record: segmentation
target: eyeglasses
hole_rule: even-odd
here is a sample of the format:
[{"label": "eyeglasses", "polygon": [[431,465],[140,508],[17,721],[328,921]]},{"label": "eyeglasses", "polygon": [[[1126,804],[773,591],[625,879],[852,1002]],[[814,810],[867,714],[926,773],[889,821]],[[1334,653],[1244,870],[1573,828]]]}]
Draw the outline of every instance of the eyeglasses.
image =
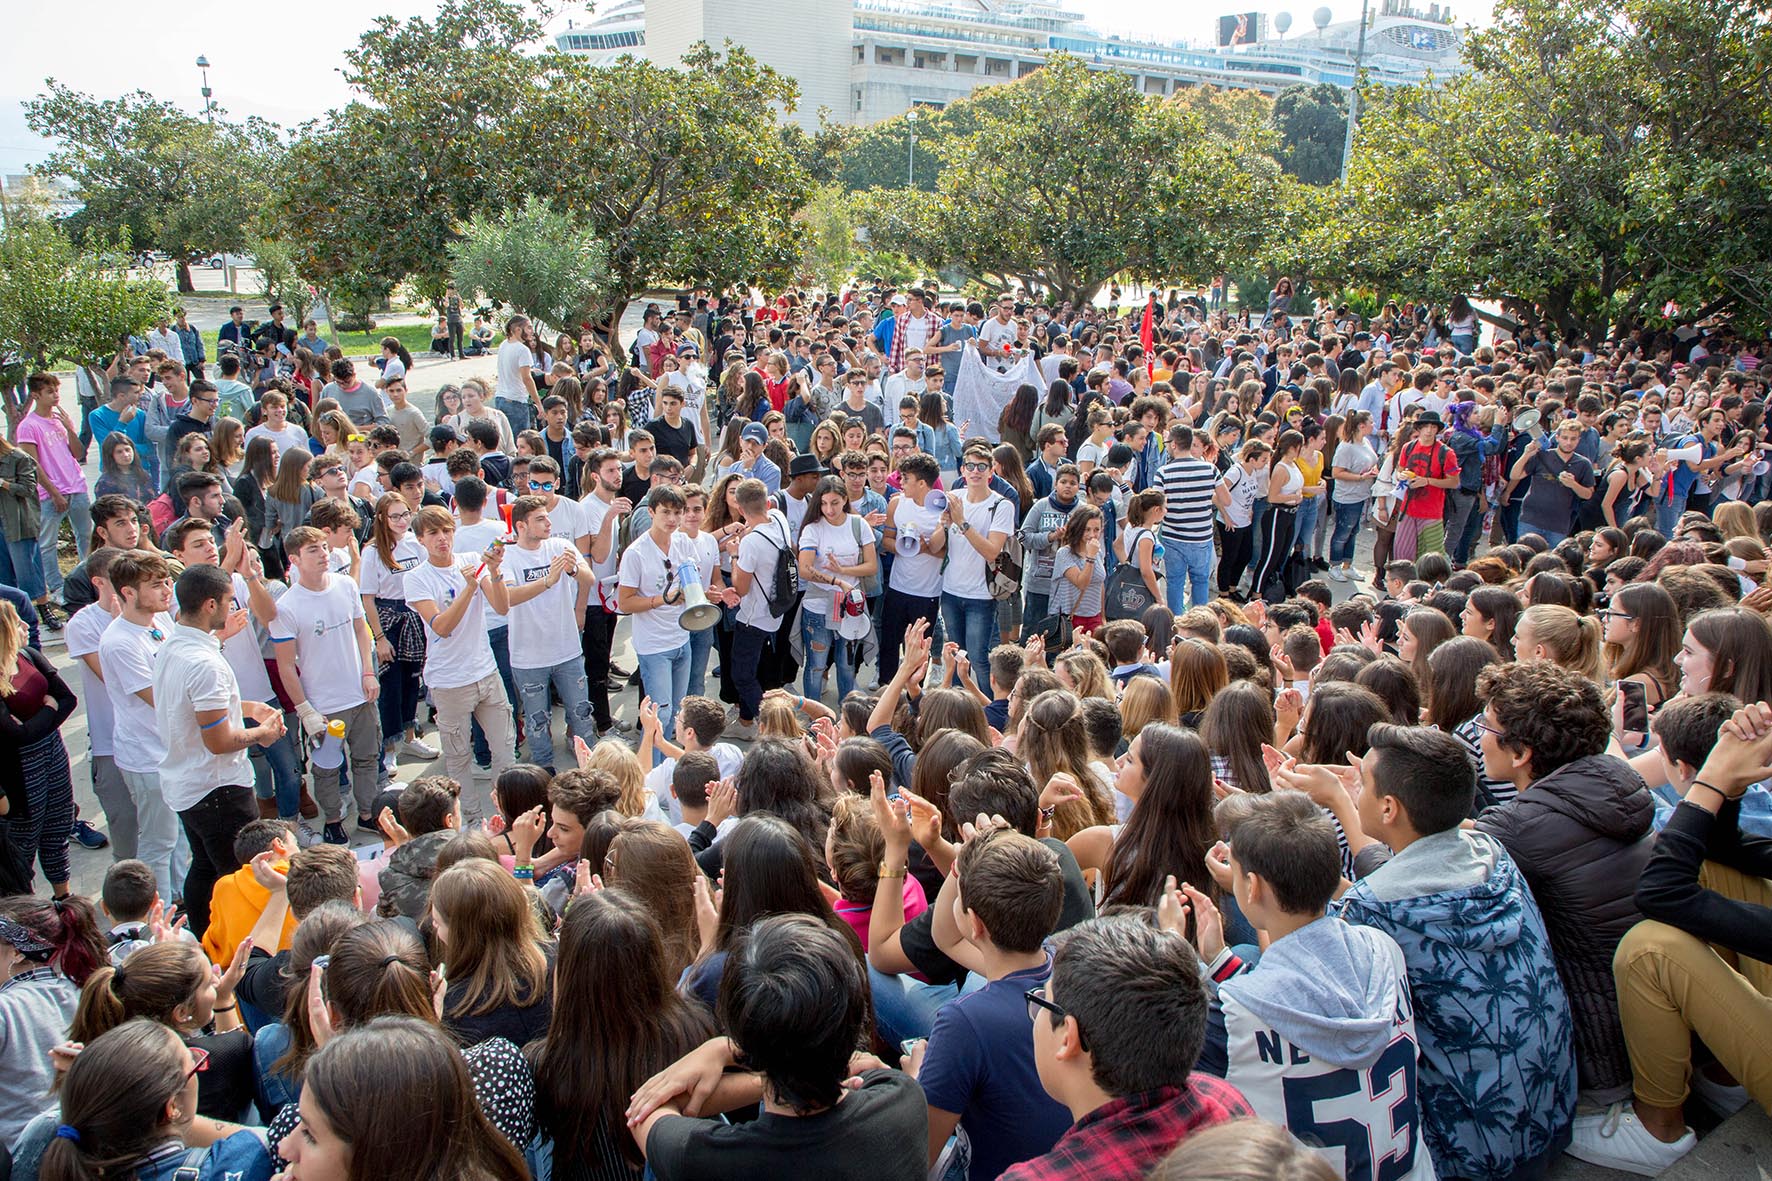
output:
[{"label": "eyeglasses", "polygon": [[[1039,988],[1027,990],[1024,994],[1030,1021],[1036,1020],[1041,1009],[1051,1013],[1057,1021],[1061,1021],[1069,1015],[1064,1008],[1041,994]],[[1079,1023],[1079,1039],[1083,1049],[1088,1050],[1087,1040],[1083,1037]]]},{"label": "eyeglasses", "polygon": [[411,512],[391,512],[389,515],[389,521],[401,521],[410,520],[413,515]]},{"label": "eyeglasses", "polygon": [[188,1048],[192,1058],[192,1066],[183,1077],[187,1081],[196,1074],[208,1072],[210,1058],[210,1053],[205,1049],[198,1047],[192,1046]]},{"label": "eyeglasses", "polygon": [[1489,734],[1495,737],[1499,740],[1505,739],[1506,736],[1503,730],[1488,723],[1481,715],[1473,719],[1477,727],[1484,732]]},{"label": "eyeglasses", "polygon": [[1597,612],[1600,617],[1607,620],[1618,619],[1625,621],[1633,621],[1636,617],[1617,609],[1607,608]]}]

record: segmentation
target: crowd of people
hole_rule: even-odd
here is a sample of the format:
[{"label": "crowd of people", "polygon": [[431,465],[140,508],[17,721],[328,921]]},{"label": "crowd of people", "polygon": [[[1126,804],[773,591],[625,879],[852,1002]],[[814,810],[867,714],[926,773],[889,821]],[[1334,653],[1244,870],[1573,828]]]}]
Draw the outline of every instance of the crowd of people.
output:
[{"label": "crowd of people", "polygon": [[[179,315],[74,379],[32,374],[0,467],[0,1178],[614,1180],[801,1175],[985,1180],[1541,1178],[1564,1153],[1648,1177],[1681,1160],[1716,1120],[1772,1099],[1772,695],[1772,480],[1760,346],[1719,327],[1588,341],[1478,314],[1467,301],[1356,312],[1281,284],[1254,312],[1178,291],[1128,310],[1012,293],[987,303],[875,286],[827,294],[690,293],[617,348],[596,328],[546,334],[522,315],[465,343],[459,292],[438,305],[437,351],[489,356],[488,375],[428,390],[396,337],[369,363],[237,307],[213,347]],[[112,855],[95,890],[75,891],[71,842]],[[70,753],[61,728],[84,706],[87,749]],[[76,767],[103,816],[78,816]],[[478,779],[491,789],[483,818],[462,797]]]}]

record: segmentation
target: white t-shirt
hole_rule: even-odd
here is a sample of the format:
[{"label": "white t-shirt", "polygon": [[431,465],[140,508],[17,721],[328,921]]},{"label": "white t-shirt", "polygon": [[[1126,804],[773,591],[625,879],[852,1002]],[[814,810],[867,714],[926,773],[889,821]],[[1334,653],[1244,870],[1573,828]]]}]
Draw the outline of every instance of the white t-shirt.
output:
[{"label": "white t-shirt", "polygon": [[360,568],[360,593],[380,598],[403,600],[407,598],[404,588],[405,574],[426,561],[425,550],[410,532],[398,540],[393,548],[394,564],[392,569],[383,561],[379,550],[372,544],[363,547]]},{"label": "white t-shirt", "polygon": [[784,490],[782,494],[782,500],[785,505],[785,512],[792,534],[798,534],[805,519],[809,508],[808,500],[797,499],[790,493]]},{"label": "white t-shirt", "polygon": [[[697,559],[695,547],[678,532],[668,539],[668,553],[659,547],[649,530],[630,544],[620,560],[617,586],[629,588],[644,596],[663,595],[669,585],[681,586],[683,566],[694,567]],[[688,633],[679,625],[684,603],[680,597],[676,602],[631,614],[633,649],[639,656],[675,651],[688,643]],[[667,556],[672,568],[667,570]]]},{"label": "white t-shirt", "polygon": [[254,780],[247,749],[217,755],[205,747],[196,712],[223,709],[226,719],[242,722],[240,689],[214,633],[177,624],[156,655],[153,682],[158,733],[165,751],[159,770],[159,784],[167,806],[177,813],[191,808],[220,786],[249,786]]},{"label": "white t-shirt", "polygon": [[589,532],[586,524],[589,514],[587,510],[577,502],[562,496],[557,496],[553,507],[546,510],[550,523],[550,537],[567,541],[574,545]]},{"label": "white t-shirt", "polygon": [[[433,689],[454,689],[472,685],[498,670],[488,637],[485,615],[486,600],[483,591],[474,595],[463,616],[448,636],[439,635],[429,620],[425,622],[427,645],[423,673],[426,684]],[[433,603],[440,612],[449,608],[468,588],[466,576],[454,563],[440,568],[428,559],[406,574],[408,602],[427,601]],[[466,556],[459,556],[456,561],[467,561]],[[491,577],[482,571],[481,580]]]},{"label": "white t-shirt", "polygon": [[[239,632],[222,643],[221,652],[233,672],[240,695],[245,699],[267,704],[276,700],[262,654],[260,630],[257,618],[249,618],[247,625]],[[232,574],[234,608],[250,610],[249,588],[246,579],[238,574]]]},{"label": "white t-shirt", "polygon": [[[889,508],[889,522],[896,530],[899,548],[891,567],[888,578],[890,588],[902,594],[924,598],[934,598],[941,592],[943,558],[928,552],[927,544],[941,526],[939,513],[925,506],[919,506],[906,494],[892,499]],[[918,542],[915,554],[904,553],[904,538],[914,534]]]},{"label": "white t-shirt", "polygon": [[[840,565],[855,566],[861,561],[861,548],[857,543],[857,532],[852,523],[860,523],[859,535],[871,541],[871,532],[857,515],[849,514],[840,525],[832,525],[822,517],[806,526],[800,535],[799,547],[802,552],[813,551],[813,568],[824,576],[830,574],[826,565],[827,557],[834,555]],[[808,584],[802,601],[802,610],[831,618],[835,613],[836,589],[819,582]],[[859,577],[842,576],[850,584],[860,583]]]},{"label": "white t-shirt", "polygon": [[[682,821],[681,805],[671,790],[677,759],[667,758],[647,773],[644,783],[646,788],[652,792],[674,825]],[[734,744],[718,742],[707,751],[715,760],[721,778],[736,776],[742,766],[743,754]]]},{"label": "white t-shirt", "polygon": [[723,569],[717,539],[709,532],[701,531],[692,537],[685,533],[679,533],[694,549],[697,570],[701,577],[701,583],[705,592],[712,580],[713,572],[717,569]]},{"label": "white t-shirt", "polygon": [[[501,521],[494,518],[484,517],[472,525],[458,524],[453,548],[458,555],[483,553],[494,541],[508,537]],[[488,602],[485,608],[488,629],[494,631],[507,626],[507,616],[496,611]],[[507,568],[514,547],[506,546],[505,562]]]},{"label": "white t-shirt", "polygon": [[[982,600],[990,598],[986,580],[986,561],[957,526],[948,526],[947,561],[942,580],[942,591],[963,598]],[[950,494],[950,505],[957,496],[963,504],[964,518],[971,528],[986,536],[992,533],[1014,534],[1014,507],[1008,499],[994,492],[975,504],[967,499],[965,490]]]},{"label": "white t-shirt", "polygon": [[359,588],[346,574],[328,574],[325,589],[310,592],[297,581],[278,601],[278,614],[271,631],[274,643],[294,643],[302,691],[316,710],[325,715],[343,711],[365,703],[362,681],[363,673],[355,621],[365,618]]},{"label": "white t-shirt", "polygon": [[154,709],[137,695],[140,690],[153,688],[155,658],[174,624],[165,612],[154,616],[152,628],[141,627],[120,616],[110,623],[101,638],[99,651],[104,680],[114,716],[114,759],[120,771],[158,774],[165,752]]},{"label": "white t-shirt", "polygon": [[80,610],[67,621],[63,635],[69,656],[80,660],[83,693],[82,698],[87,708],[88,735],[92,756],[108,757],[113,754],[114,711],[103,680],[80,658],[98,654],[103,635],[114,617],[95,602]]},{"label": "white t-shirt", "polygon": [[[574,579],[562,577],[554,586],[531,599],[513,606],[508,614],[510,659],[513,669],[545,669],[583,655],[575,613],[578,585]],[[506,547],[502,569],[507,586],[520,587],[545,578],[550,564],[559,553],[577,553],[564,539],[549,537],[531,551],[516,545]]]},{"label": "white t-shirt", "polygon": [[779,630],[782,620],[770,612],[765,588],[773,583],[779,554],[785,551],[792,562],[797,557],[788,522],[781,512],[771,509],[767,522],[749,532],[741,539],[735,565],[752,576],[750,587],[742,597],[737,612],[737,621],[771,633]]},{"label": "white t-shirt", "polygon": [[404,362],[397,356],[387,360],[384,365],[381,379],[384,384],[397,379],[404,379],[407,371]]},{"label": "white t-shirt", "polygon": [[528,402],[528,395],[523,382],[523,373],[532,370],[534,362],[533,352],[525,344],[515,339],[507,339],[499,348],[497,354],[497,378],[494,397],[512,401]]},{"label": "white t-shirt", "polygon": [[[982,343],[999,349],[1013,346],[1019,330],[1013,319],[1005,323],[993,316],[984,321],[978,328],[978,338]],[[1001,355],[984,357],[987,364],[1000,370],[1006,369],[1008,362]]]},{"label": "white t-shirt", "polygon": [[[608,554],[602,561],[592,561],[592,568],[599,580],[612,588],[619,561],[618,540],[622,522],[618,520],[610,525],[611,541]],[[591,492],[582,497],[578,506],[584,511],[583,523],[587,533],[594,535],[601,529],[610,509],[610,504]],[[608,593],[613,600],[613,588]]]},{"label": "white t-shirt", "polygon": [[295,424],[286,422],[284,429],[280,432],[274,431],[262,423],[252,427],[245,433],[245,442],[249,445],[253,439],[261,436],[272,439],[278,447],[281,455],[297,449],[306,449],[308,437],[305,431]]}]

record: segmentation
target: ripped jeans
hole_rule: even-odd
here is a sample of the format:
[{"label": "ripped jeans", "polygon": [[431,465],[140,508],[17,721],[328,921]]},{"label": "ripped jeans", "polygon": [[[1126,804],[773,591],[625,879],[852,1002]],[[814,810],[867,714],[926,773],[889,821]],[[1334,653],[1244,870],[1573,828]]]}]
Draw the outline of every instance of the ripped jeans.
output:
[{"label": "ripped jeans", "polygon": [[827,669],[835,666],[839,701],[855,689],[855,671],[851,664],[849,648],[850,641],[841,636],[831,625],[829,617],[802,607],[800,618],[805,661],[802,688],[804,696],[815,701],[821,700],[825,686]]},{"label": "ripped jeans", "polygon": [[[571,733],[594,747],[597,740],[589,698],[586,674],[582,659],[574,657],[553,666],[535,669],[513,668],[512,672],[520,703],[531,762],[550,769],[558,766],[551,727],[550,685],[564,705],[566,722]],[[568,759],[566,766],[576,766],[575,760]]]}]

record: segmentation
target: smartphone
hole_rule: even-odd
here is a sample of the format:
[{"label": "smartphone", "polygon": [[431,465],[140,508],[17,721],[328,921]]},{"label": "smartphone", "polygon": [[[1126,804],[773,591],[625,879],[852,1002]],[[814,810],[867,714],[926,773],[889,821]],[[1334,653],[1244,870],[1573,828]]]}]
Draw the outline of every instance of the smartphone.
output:
[{"label": "smartphone", "polygon": [[1648,712],[1645,687],[1640,683],[1629,681],[1621,681],[1618,685],[1621,701],[1621,727],[1625,733],[1646,735],[1648,731]]}]

